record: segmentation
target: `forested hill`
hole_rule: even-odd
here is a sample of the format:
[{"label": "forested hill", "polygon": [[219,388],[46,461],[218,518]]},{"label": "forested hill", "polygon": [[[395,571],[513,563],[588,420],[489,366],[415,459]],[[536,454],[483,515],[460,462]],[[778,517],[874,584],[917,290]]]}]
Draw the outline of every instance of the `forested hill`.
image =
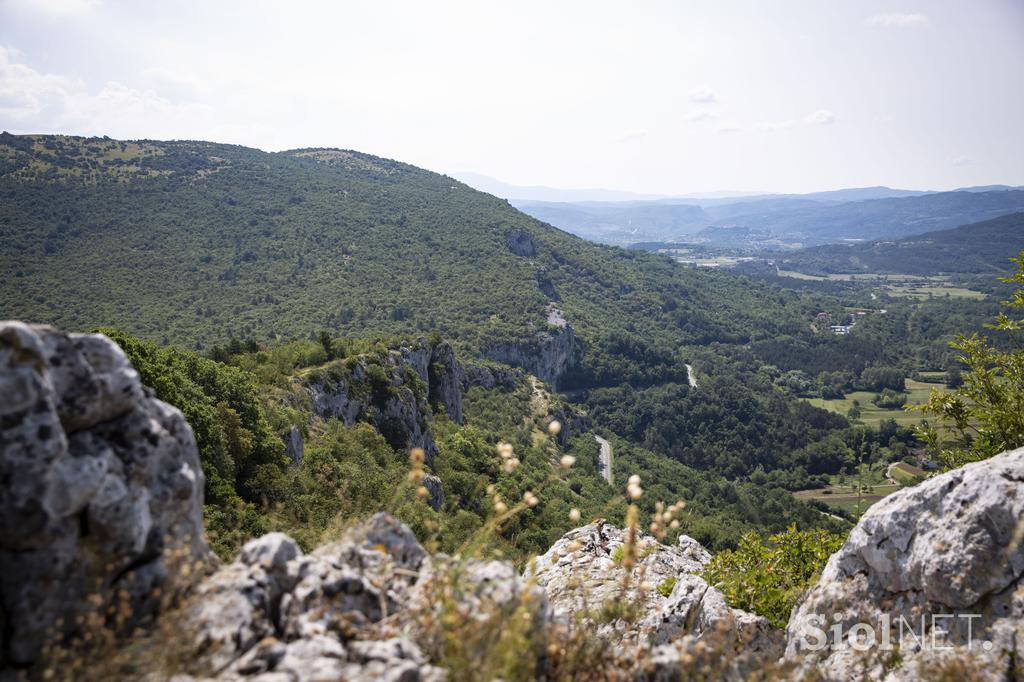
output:
[{"label": "forested hill", "polygon": [[401,163],[350,151],[311,149],[274,153],[208,142],[124,142],[107,139],[0,135],[0,298],[0,317],[25,319],[80,330],[100,325],[116,326],[154,340],[203,349],[230,339],[306,338],[322,329],[337,334],[405,334],[436,330],[470,352],[494,347],[528,352],[537,334],[560,322],[549,306],[554,303],[582,341],[591,378],[615,374],[618,383],[624,356],[643,359],[643,371],[663,379],[665,368],[676,365],[679,345],[748,341],[752,337],[795,331],[795,316],[781,313],[797,300],[794,294],[754,288],[726,275],[684,269],[659,256],[593,245],[524,215],[505,202],[446,177]]},{"label": "forested hill", "polygon": [[919,275],[932,275],[946,273],[983,273],[1006,274],[1014,269],[1009,256],[1024,251],[1024,211],[989,220],[961,226],[953,229],[931,232],[898,240],[889,240],[853,245],[831,245],[815,247],[795,252],[778,261],[780,268],[814,274],[869,272],[874,273],[901,273]]}]

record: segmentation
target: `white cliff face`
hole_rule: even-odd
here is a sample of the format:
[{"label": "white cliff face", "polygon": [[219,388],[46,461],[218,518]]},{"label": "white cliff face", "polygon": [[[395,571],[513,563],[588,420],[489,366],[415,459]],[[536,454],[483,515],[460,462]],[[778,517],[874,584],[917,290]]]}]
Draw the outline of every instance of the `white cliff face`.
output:
[{"label": "white cliff face", "polygon": [[[788,627],[787,658],[805,670],[817,670],[827,679],[860,679],[911,680],[937,678],[943,665],[966,665],[983,679],[1020,679],[1024,673],[1024,582],[1024,448],[938,476],[914,487],[900,490],[871,507],[824,569],[821,579],[796,609]],[[869,639],[876,643],[858,650]],[[835,638],[837,626],[843,637]]]},{"label": "white cliff face", "polygon": [[157,606],[153,589],[163,584],[170,567],[166,552],[178,548],[182,562],[203,559],[208,553],[202,535],[203,476],[192,431],[178,410],[151,397],[121,349],[103,335],[66,335],[51,328],[0,321],[0,619],[3,623],[0,665],[33,663],[49,635],[73,632],[76,617],[108,608],[117,593],[141,618]]},{"label": "white cliff face", "polygon": [[[383,358],[364,355],[337,361],[331,366],[302,380],[314,413],[323,418],[336,418],[350,426],[361,420],[371,423],[396,449],[423,448],[429,465],[438,452],[431,428],[432,417],[441,411],[458,424],[463,422],[463,393],[472,386],[491,388],[502,386],[512,387],[522,376],[521,371],[509,367],[463,364],[447,342],[432,343],[422,338],[392,348]],[[287,436],[288,452],[301,452],[301,439],[296,440],[294,428]]]},{"label": "white cliff face", "polygon": [[467,380],[465,371],[447,342],[431,344],[423,338],[391,350],[382,358],[361,356],[337,362],[326,371],[305,380],[305,387],[309,394],[314,412],[320,416],[337,418],[349,426],[360,420],[367,421],[380,431],[393,447],[400,449],[423,448],[429,464],[438,451],[430,427],[433,411],[442,410],[457,423],[462,423],[462,392]]},{"label": "white cliff face", "polygon": [[576,336],[572,326],[566,323],[560,326],[551,325],[546,331],[537,332],[531,340],[515,343],[507,343],[495,344],[485,349],[484,354],[487,358],[522,369],[546,382],[557,390],[562,379],[580,363],[584,350],[583,346]]}]

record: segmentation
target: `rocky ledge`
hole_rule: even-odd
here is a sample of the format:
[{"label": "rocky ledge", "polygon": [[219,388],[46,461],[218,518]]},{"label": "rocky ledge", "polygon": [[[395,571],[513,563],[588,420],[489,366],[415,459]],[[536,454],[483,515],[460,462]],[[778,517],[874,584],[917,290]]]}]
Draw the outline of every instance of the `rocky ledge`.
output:
[{"label": "rocky ledge", "polygon": [[[274,533],[248,543],[234,562],[222,567],[199,584],[176,629],[191,640],[175,679],[257,680],[264,682],[349,679],[446,680],[448,671],[429,662],[452,619],[470,628],[516,628],[505,621],[527,618],[529,633],[547,633],[581,626],[617,652],[616,673],[658,678],[704,648],[726,653],[727,663],[719,671],[724,678],[739,679],[782,655],[782,632],[773,630],[764,618],[729,608],[719,592],[695,575],[711,557],[698,543],[684,536],[678,545],[668,546],[642,535],[637,543],[642,557],[628,574],[610,557],[625,542],[625,533],[602,521],[571,531],[521,575],[510,561],[458,560],[442,555],[429,556],[406,525],[381,512],[346,532],[341,539],[304,555],[290,537]],[[638,620],[602,616],[602,611],[618,604],[634,604]],[[528,664],[542,678],[549,663],[542,654]],[[672,579],[675,588],[658,590],[650,585]]]},{"label": "rocky ledge", "polygon": [[114,605],[130,614],[120,624],[127,628],[143,620],[157,606],[156,589],[167,577],[209,557],[203,538],[202,511],[204,480],[192,431],[178,410],[152,397],[120,348],[102,335],[63,334],[47,327],[30,326],[17,322],[0,322],[0,638],[0,667],[33,663],[48,638],[71,633],[79,622]]},{"label": "rocky ledge", "polygon": [[805,673],[831,680],[867,679],[906,680],[961,679],[1024,680],[1024,447],[955,470],[890,495],[869,509],[840,550],[830,558],[817,585],[807,594],[790,619],[786,657]]}]

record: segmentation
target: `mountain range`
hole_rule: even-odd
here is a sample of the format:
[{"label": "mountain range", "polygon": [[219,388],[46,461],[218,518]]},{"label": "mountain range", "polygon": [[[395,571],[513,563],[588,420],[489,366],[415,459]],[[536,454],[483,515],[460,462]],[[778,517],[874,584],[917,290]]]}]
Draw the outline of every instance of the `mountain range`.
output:
[{"label": "mountain range", "polygon": [[[652,241],[705,244],[715,246],[788,249],[820,244],[896,238],[954,227],[1024,210],[1024,189],[1002,185],[992,185],[939,192],[893,189],[885,187],[854,188],[805,194],[758,194],[722,197],[704,196],[591,201],[545,200],[525,197],[531,188],[521,188],[525,192],[509,194],[513,205],[533,217],[593,241],[621,245]],[[719,228],[742,228],[746,232],[723,231]],[[538,192],[534,196],[552,196],[546,192]]]}]

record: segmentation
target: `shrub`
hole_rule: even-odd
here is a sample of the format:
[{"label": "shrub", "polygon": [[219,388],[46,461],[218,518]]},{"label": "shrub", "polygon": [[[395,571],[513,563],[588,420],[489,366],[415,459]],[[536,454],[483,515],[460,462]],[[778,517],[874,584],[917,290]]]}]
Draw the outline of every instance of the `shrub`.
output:
[{"label": "shrub", "polygon": [[757,534],[749,533],[743,536],[735,550],[726,550],[715,556],[705,569],[703,577],[723,592],[730,605],[762,615],[777,627],[784,628],[797,601],[814,582],[830,555],[839,549],[843,541],[841,537],[823,530],[799,531],[794,526],[781,533],[771,536],[767,542]]},{"label": "shrub", "polygon": [[[1020,409],[1024,393],[1024,353],[1018,337],[1024,326],[1024,320],[1013,318],[1001,311],[990,328],[1010,336],[1010,350],[1003,350],[979,335],[962,336],[949,344],[960,353],[959,361],[966,367],[966,374],[955,376],[963,384],[947,394],[933,390],[929,401],[922,409],[944,421],[949,428],[942,433],[925,423],[918,433],[947,468],[955,468],[970,462],[986,459],[1004,451],[1024,446],[1024,410]],[[1012,260],[1017,264],[1017,270],[1010,278],[999,278],[1005,281],[1020,285],[1005,304],[1010,311],[1024,309],[1024,252]]]}]

